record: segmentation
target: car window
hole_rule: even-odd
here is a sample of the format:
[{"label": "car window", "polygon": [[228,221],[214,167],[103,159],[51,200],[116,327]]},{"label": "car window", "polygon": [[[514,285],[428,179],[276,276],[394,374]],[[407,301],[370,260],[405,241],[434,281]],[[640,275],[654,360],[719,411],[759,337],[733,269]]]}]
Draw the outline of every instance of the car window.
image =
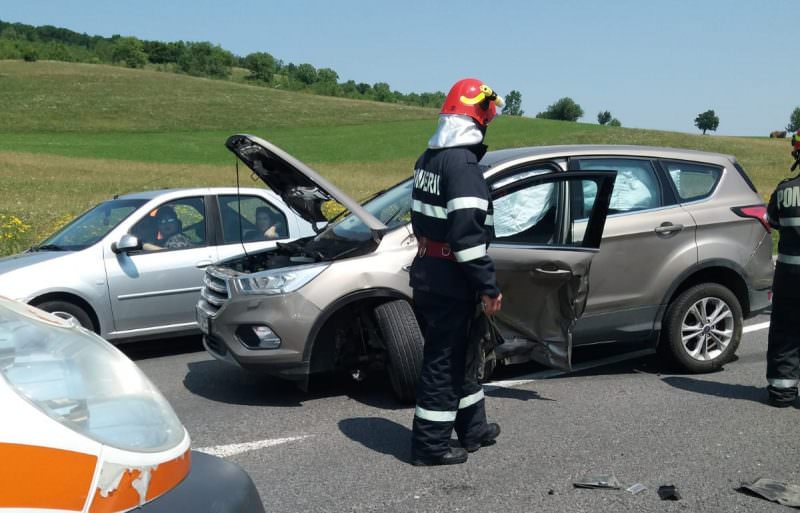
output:
[{"label": "car window", "polygon": [[102,203],[91,209],[71,222],[63,228],[43,241],[40,246],[57,247],[66,250],[78,250],[83,249],[97,242],[147,201],[140,199],[118,199]]},{"label": "car window", "polygon": [[559,174],[556,179],[560,182],[547,181],[516,187],[512,185],[510,190],[502,191],[493,200],[494,211],[495,241],[505,243],[560,246],[583,246],[588,219],[591,215],[598,192],[598,178],[569,178]]},{"label": "car window", "polygon": [[152,210],[130,229],[130,233],[138,237],[142,242],[144,251],[174,250],[205,246],[207,242],[206,216],[203,197],[193,197],[174,200],[163,204]]},{"label": "car window", "polygon": [[670,161],[666,161],[664,165],[681,201],[691,201],[701,199],[708,196],[715,188],[722,174],[722,169],[715,166],[684,162]]},{"label": "car window", "polygon": [[521,242],[536,243],[546,243],[555,235],[555,201],[554,194],[555,188],[553,183],[545,183],[521,189],[501,197],[493,201],[494,212],[493,217],[496,240],[511,239]]},{"label": "car window", "polygon": [[262,197],[254,196],[221,195],[219,199],[220,211],[222,220],[223,240],[226,244],[242,241],[254,241],[284,239],[289,238],[289,231],[287,218],[283,212]]},{"label": "car window", "polygon": [[[617,176],[610,202],[609,214],[635,211],[653,208],[662,206],[662,199],[661,189],[653,165],[649,160],[641,159],[607,158],[592,158],[590,159],[577,159],[578,169],[583,170],[617,170]],[[592,196],[592,190],[585,190],[585,196],[587,200]]]}]

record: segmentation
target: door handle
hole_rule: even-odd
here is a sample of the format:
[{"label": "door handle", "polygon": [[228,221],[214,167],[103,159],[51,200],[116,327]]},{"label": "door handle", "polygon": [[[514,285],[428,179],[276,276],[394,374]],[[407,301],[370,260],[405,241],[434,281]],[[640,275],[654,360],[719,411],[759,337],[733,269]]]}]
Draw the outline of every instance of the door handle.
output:
[{"label": "door handle", "polygon": [[655,228],[654,231],[659,234],[667,234],[680,231],[684,228],[683,224],[665,223]]},{"label": "door handle", "polygon": [[196,262],[195,266],[201,269],[206,267],[212,264],[212,260],[202,260],[197,262]]},{"label": "door handle", "polygon": [[565,269],[553,269],[535,268],[535,272],[551,276],[557,276],[570,275],[572,271]]}]

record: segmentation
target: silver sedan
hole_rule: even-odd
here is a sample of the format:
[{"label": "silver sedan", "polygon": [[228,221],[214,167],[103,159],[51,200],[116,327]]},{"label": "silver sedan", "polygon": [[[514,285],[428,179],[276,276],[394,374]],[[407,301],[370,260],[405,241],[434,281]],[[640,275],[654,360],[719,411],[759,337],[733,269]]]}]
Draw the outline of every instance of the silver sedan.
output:
[{"label": "silver sedan", "polygon": [[71,318],[109,340],[122,340],[183,335],[198,332],[194,309],[203,283],[204,268],[216,261],[274,247],[278,242],[314,235],[314,226],[298,216],[275,194],[266,189],[197,188],[153,191],[122,195],[99,204],[78,217],[38,245],[20,254],[0,259],[0,295],[23,301],[65,318]]}]

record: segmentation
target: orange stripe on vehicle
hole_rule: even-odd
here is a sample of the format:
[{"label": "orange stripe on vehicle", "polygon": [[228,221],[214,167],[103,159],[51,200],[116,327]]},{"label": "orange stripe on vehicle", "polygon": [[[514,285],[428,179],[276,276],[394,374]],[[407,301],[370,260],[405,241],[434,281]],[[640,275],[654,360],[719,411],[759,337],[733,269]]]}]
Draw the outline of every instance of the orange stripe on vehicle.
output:
[{"label": "orange stripe on vehicle", "polygon": [[[111,513],[125,510],[140,506],[140,493],[133,487],[133,482],[142,476],[142,469],[126,469],[117,487],[105,497],[101,496],[100,489],[96,489],[89,511],[91,513]],[[189,472],[190,464],[190,450],[187,450],[183,455],[159,465],[150,471],[150,479],[145,498],[148,502],[168,491],[182,481]]]},{"label": "orange stripe on vehicle", "polygon": [[188,449],[183,455],[160,465],[152,472],[151,480],[147,495],[147,500],[151,500],[159,496],[173,488],[182,481],[189,472],[191,461],[191,453]]},{"label": "orange stripe on vehicle", "polygon": [[6,443],[0,443],[0,508],[41,508],[77,511],[82,510],[87,500],[97,460],[97,456],[61,449]]}]

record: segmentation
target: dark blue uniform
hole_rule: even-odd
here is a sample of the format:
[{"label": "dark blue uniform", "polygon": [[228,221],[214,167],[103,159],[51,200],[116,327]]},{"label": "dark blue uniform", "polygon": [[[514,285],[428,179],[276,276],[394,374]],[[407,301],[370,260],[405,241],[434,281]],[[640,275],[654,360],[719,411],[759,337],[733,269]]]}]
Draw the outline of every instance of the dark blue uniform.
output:
[{"label": "dark blue uniform", "polygon": [[469,331],[481,295],[498,296],[493,263],[485,251],[493,236],[492,207],[489,191],[478,162],[487,149],[483,144],[478,145],[426,150],[415,165],[411,225],[421,248],[412,265],[410,283],[414,290],[414,300],[425,342],[423,366],[417,391],[417,405],[413,424],[412,451],[417,455],[436,457],[448,453],[450,435],[454,428],[463,447],[475,446],[487,430],[483,391],[474,369],[467,371],[468,351],[480,351],[479,347],[467,347]]},{"label": "dark blue uniform", "polygon": [[772,404],[780,406],[789,405],[796,399],[798,392],[797,388],[800,377],[800,317],[798,310],[800,303],[800,176],[781,182],[771,196],[767,210],[769,224],[780,232],[778,255],[773,284],[773,297],[767,356],[767,371],[768,389]]}]

